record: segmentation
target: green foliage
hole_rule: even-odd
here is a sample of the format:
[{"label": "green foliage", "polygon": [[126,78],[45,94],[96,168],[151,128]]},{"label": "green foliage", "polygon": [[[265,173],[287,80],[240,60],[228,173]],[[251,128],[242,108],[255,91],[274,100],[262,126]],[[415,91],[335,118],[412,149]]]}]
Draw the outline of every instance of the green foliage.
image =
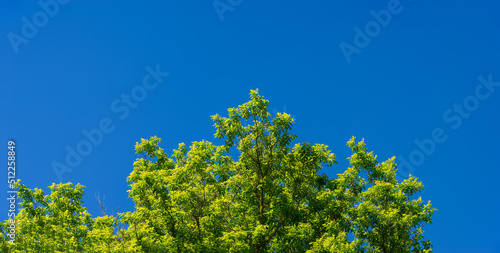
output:
[{"label": "green foliage", "polygon": [[[424,240],[422,227],[428,223],[432,223],[431,216],[435,209],[430,204],[412,196],[423,190],[423,184],[412,176],[400,184],[396,179],[396,165],[393,158],[378,164],[374,154],[365,148],[364,140],[356,142],[354,136],[347,144],[354,152],[349,159],[351,167],[334,179],[318,172],[325,166],[332,166],[337,159],[326,145],[303,143],[291,145],[296,136],[290,133],[295,120],[285,113],[279,113],[273,117],[267,110],[269,102],[255,91],[250,92],[250,101],[236,108],[228,108],[228,117],[212,116],[216,130],[215,137],[224,141],[223,145],[217,146],[207,141],[195,142],[188,148],[182,142],[170,157],[160,147],[161,139],[156,136],[136,144],[136,153],[143,155],[134,162],[134,169],[127,180],[130,184],[129,197],[135,202],[135,210],[119,214],[117,218],[106,215],[93,219],[82,205],[83,186],[68,184],[52,185],[50,196],[36,188],[34,192],[18,182],[19,197],[23,200],[21,209],[16,218],[17,223],[15,246],[8,243],[8,221],[0,224],[2,252],[432,252],[430,241]],[[234,149],[240,152],[236,161],[229,153]]]}]

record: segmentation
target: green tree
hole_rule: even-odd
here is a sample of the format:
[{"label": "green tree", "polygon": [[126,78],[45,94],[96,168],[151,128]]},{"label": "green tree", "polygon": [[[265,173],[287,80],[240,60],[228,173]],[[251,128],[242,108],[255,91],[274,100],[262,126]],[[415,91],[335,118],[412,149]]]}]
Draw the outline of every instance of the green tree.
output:
[{"label": "green tree", "polygon": [[332,180],[324,173],[318,173],[325,166],[333,166],[337,159],[326,145],[303,143],[291,144],[297,136],[290,133],[295,120],[284,112],[273,116],[267,110],[269,102],[256,91],[250,91],[250,101],[236,108],[228,108],[228,117],[212,116],[216,130],[215,137],[224,141],[219,147],[207,141],[195,142],[188,148],[182,142],[169,158],[160,145],[161,139],[156,136],[136,144],[136,152],[143,156],[135,161],[133,170],[127,180],[130,184],[129,196],[135,203],[134,211],[122,213],[117,217],[107,216],[92,218],[81,205],[83,186],[67,184],[53,185],[51,195],[47,196],[40,190],[31,191],[21,184],[17,185],[24,204],[17,218],[18,225],[16,246],[7,244],[7,222],[0,226],[4,240],[2,246],[3,252],[26,252],[37,250],[44,252],[396,252],[432,252],[430,241],[424,240],[422,227],[428,223],[432,223],[431,216],[434,210],[430,202],[426,204],[414,195],[423,189],[422,183],[412,176],[400,183],[396,179],[396,165],[393,158],[379,164],[373,152],[368,152],[363,140],[356,142],[354,137],[346,144],[354,151],[349,159],[350,167]]}]

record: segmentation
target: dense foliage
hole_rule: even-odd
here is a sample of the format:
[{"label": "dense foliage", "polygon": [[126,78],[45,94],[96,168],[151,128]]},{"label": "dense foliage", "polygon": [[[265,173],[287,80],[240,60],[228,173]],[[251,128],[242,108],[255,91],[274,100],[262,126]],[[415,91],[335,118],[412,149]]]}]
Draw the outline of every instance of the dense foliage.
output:
[{"label": "dense foliage", "polygon": [[[225,144],[217,146],[207,141],[195,142],[188,148],[182,142],[170,157],[159,146],[161,138],[153,137],[136,144],[136,152],[143,156],[135,161],[133,170],[127,180],[130,184],[129,196],[135,203],[135,211],[121,213],[116,217],[106,215],[94,218],[82,206],[83,186],[69,183],[49,186],[51,192],[48,196],[40,189],[31,190],[19,182],[17,186],[22,204],[16,219],[16,245],[9,244],[9,221],[0,224],[2,252],[398,252],[432,252],[430,241],[424,240],[422,227],[430,222],[434,207],[413,196],[424,188],[422,183],[412,176],[402,182],[396,180],[396,165],[393,158],[379,164],[374,153],[368,152],[363,140],[356,142],[354,136],[347,144],[353,151],[350,161],[350,167],[333,179],[319,173],[323,166],[332,166],[337,159],[326,145],[303,143],[291,145],[296,136],[290,133],[294,120],[287,114],[279,113],[273,117],[267,110],[268,102],[255,91],[250,91],[251,100],[237,108],[228,108],[228,117],[212,116],[216,130],[215,137],[223,140]],[[238,151],[237,161],[232,154]]]}]

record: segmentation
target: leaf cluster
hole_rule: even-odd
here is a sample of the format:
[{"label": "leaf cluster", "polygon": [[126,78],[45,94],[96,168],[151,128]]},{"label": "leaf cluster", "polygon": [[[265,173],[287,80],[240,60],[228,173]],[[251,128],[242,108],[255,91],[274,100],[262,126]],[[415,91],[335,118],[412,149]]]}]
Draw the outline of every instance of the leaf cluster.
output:
[{"label": "leaf cluster", "polygon": [[[297,136],[290,133],[295,120],[284,112],[273,116],[268,112],[269,101],[252,90],[250,94],[250,101],[236,108],[229,108],[227,117],[214,115],[215,136],[225,144],[218,146],[207,141],[193,142],[189,148],[182,142],[169,157],[160,146],[162,140],[155,136],[137,143],[136,152],[142,156],[134,162],[134,168],[127,180],[130,184],[129,197],[136,203],[133,211],[119,213],[117,217],[105,215],[93,219],[82,205],[83,186],[70,184],[52,184],[49,196],[39,189],[31,190],[18,181],[17,186],[22,205],[16,220],[16,245],[8,243],[8,221],[0,224],[1,252],[386,252],[432,252],[431,242],[423,238],[423,225],[432,223],[431,216],[436,209],[413,195],[423,190],[423,184],[412,176],[402,182],[397,182],[395,157],[379,163],[376,156],[365,147],[364,140],[357,142],[354,137],[347,143],[353,153],[349,159],[350,167],[333,179],[320,172],[325,166],[334,166],[337,158],[325,144],[292,143]],[[229,153],[233,151],[238,151],[237,160]]]}]

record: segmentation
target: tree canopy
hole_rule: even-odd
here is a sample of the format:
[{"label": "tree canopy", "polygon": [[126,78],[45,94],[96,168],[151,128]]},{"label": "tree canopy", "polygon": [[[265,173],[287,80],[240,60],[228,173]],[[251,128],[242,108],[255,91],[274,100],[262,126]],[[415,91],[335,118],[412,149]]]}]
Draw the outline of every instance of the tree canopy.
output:
[{"label": "tree canopy", "polygon": [[135,149],[140,156],[134,163],[134,168],[127,180],[130,184],[129,196],[135,203],[134,210],[111,216],[92,217],[82,205],[83,186],[70,183],[50,185],[51,193],[47,195],[40,189],[31,190],[18,181],[16,185],[22,204],[16,217],[15,244],[9,243],[10,221],[0,223],[1,252],[385,252],[432,252],[431,242],[423,238],[423,227],[428,223],[432,223],[431,216],[436,209],[415,195],[423,189],[423,184],[412,176],[400,183],[396,179],[397,168],[394,157],[379,163],[376,156],[365,147],[364,140],[358,141],[353,137],[346,143],[353,153],[349,158],[350,166],[335,178],[329,178],[321,169],[337,164],[336,157],[326,144],[292,143],[297,136],[291,133],[294,119],[285,113],[269,114],[268,109],[269,101],[252,89],[249,102],[228,110],[228,117],[214,115],[215,137],[223,141],[223,145],[215,145],[208,141],[193,142],[189,148],[182,142],[170,156],[160,147],[161,139],[155,136],[137,143]]}]

